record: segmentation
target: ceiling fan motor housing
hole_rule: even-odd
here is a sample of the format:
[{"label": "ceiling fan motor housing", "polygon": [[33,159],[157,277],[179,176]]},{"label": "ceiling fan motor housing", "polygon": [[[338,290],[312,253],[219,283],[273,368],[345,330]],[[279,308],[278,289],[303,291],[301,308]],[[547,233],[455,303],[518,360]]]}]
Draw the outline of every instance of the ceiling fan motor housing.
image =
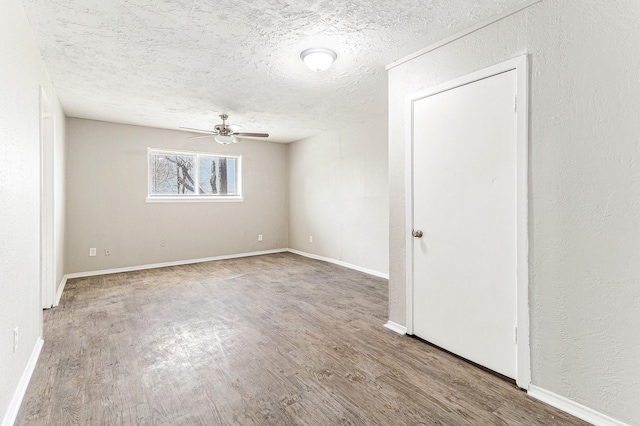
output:
[{"label": "ceiling fan motor housing", "polygon": [[215,131],[219,133],[221,135],[226,136],[230,134],[232,132],[231,131],[228,126],[227,126],[224,124],[220,124],[214,126]]}]

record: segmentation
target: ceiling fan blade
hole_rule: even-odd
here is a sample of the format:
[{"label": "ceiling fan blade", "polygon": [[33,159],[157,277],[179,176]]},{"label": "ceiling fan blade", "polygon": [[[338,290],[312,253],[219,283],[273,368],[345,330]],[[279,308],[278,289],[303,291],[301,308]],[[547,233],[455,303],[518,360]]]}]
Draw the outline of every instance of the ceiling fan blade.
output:
[{"label": "ceiling fan blade", "polygon": [[269,137],[269,134],[267,133],[258,133],[240,132],[235,132],[231,134],[235,136],[246,137]]},{"label": "ceiling fan blade", "polygon": [[205,133],[213,135],[217,134],[217,132],[203,129],[199,129],[187,127],[184,127],[180,126],[179,128],[181,129],[188,130],[201,133]]},{"label": "ceiling fan blade", "polygon": [[217,135],[215,134],[203,134],[205,135],[197,136],[193,136],[187,138],[189,139],[193,139],[204,138],[213,137]]}]

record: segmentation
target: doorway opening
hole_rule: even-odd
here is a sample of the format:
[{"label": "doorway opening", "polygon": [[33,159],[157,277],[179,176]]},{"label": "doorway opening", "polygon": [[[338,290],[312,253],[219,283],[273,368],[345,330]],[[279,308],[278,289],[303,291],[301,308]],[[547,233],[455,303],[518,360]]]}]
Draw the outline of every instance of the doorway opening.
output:
[{"label": "doorway opening", "polygon": [[54,114],[44,88],[40,86],[40,283],[41,305],[43,309],[48,309],[54,306],[56,293],[55,264],[54,208],[54,139],[55,131]]}]

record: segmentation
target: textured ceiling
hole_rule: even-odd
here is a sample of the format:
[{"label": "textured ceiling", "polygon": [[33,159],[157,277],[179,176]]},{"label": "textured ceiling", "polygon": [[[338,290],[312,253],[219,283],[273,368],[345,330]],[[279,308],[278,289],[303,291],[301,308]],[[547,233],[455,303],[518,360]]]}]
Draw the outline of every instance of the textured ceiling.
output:
[{"label": "textured ceiling", "polygon": [[[387,88],[385,65],[447,36],[518,4],[522,0],[376,0],[316,0],[310,1],[266,0],[22,0],[58,95],[68,116],[175,129],[181,126],[210,129],[219,121],[217,115],[224,112],[230,115],[230,122],[242,126],[243,131],[268,131],[273,141],[288,142],[367,120],[373,116],[386,114]],[[306,47],[329,47],[338,53],[338,59],[330,69],[322,73],[315,73],[306,68],[298,56]]]}]

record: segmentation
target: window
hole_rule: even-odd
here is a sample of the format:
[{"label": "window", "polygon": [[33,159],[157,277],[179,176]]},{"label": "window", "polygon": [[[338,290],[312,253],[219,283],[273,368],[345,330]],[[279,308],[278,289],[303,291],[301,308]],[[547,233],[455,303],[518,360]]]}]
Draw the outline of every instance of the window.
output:
[{"label": "window", "polygon": [[205,153],[148,149],[148,202],[185,201],[242,201],[241,182],[241,156],[220,155]]}]

